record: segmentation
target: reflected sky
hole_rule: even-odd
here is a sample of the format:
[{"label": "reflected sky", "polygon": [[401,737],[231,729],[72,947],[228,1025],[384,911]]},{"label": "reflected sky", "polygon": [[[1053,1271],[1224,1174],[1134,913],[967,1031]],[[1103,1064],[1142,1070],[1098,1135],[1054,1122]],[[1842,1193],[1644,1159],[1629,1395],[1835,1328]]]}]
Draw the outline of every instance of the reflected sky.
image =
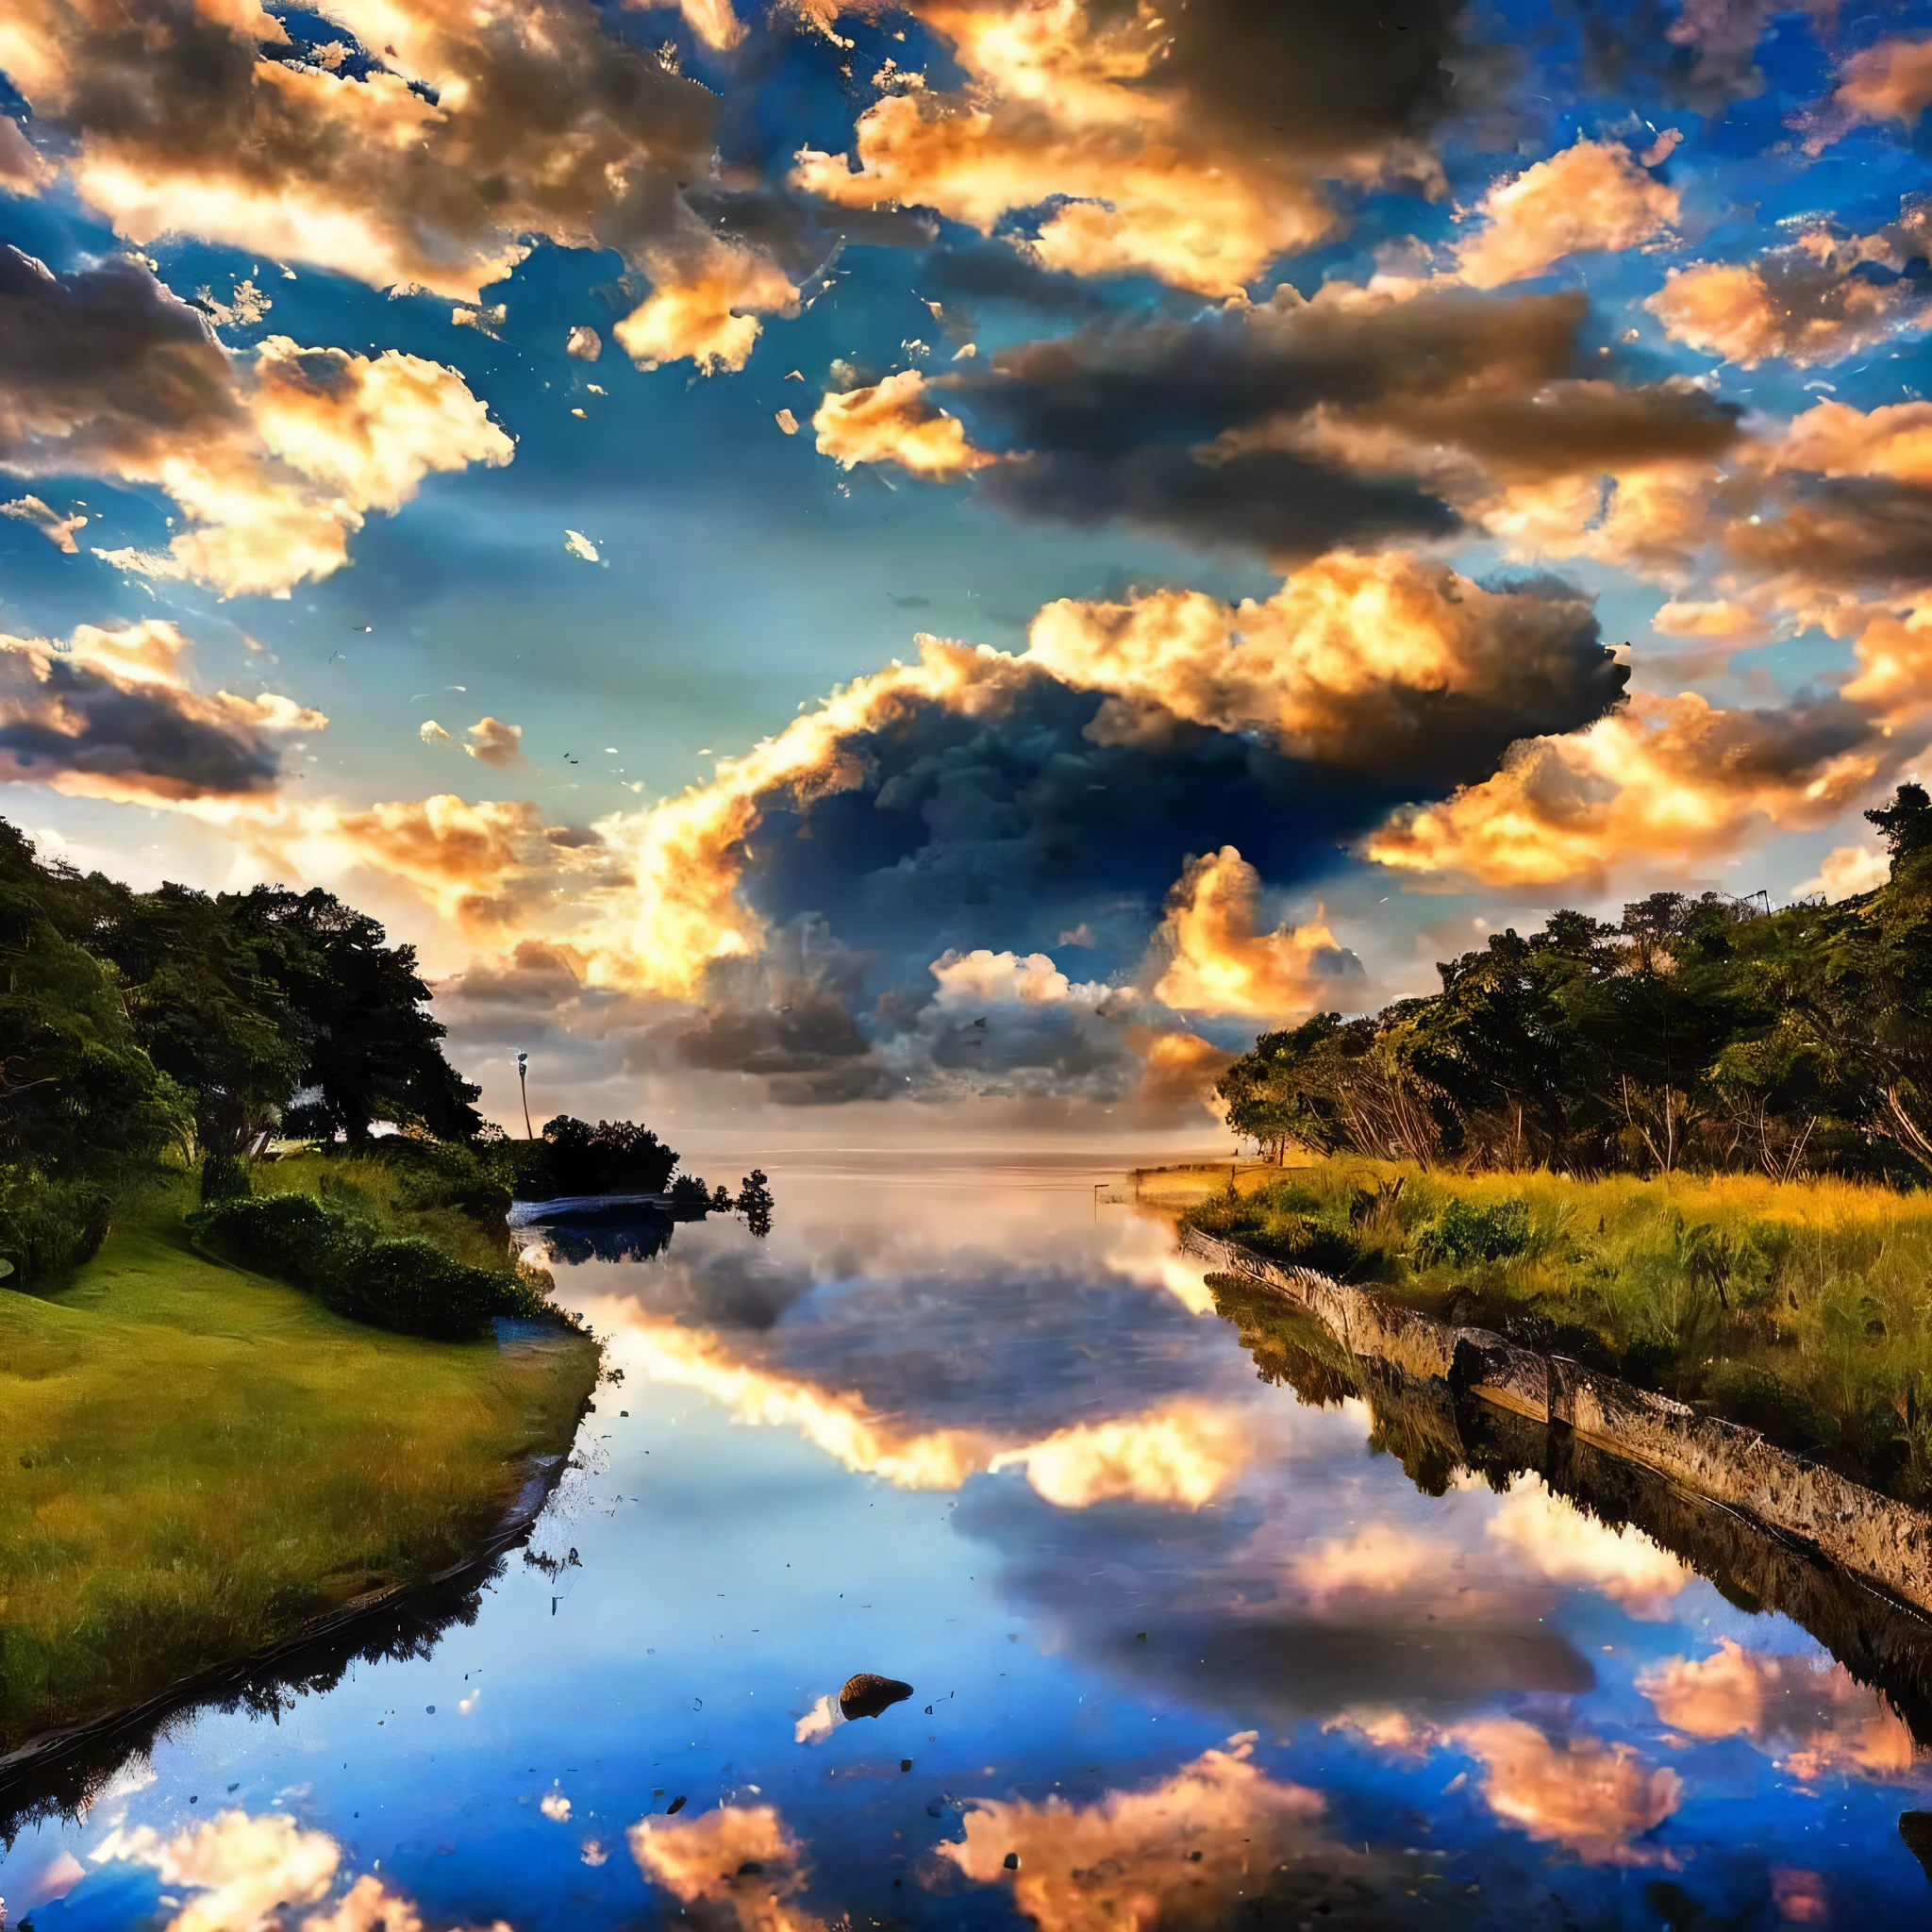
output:
[{"label": "reflected sky", "polygon": [[[777,1228],[760,1243],[731,1218],[679,1225],[655,1255],[557,1268],[560,1291],[608,1341],[614,1368],[537,1534],[426,1658],[357,1665],[333,1690],[292,1697],[278,1719],[205,1710],[123,1771],[84,1818],[25,1826],[0,1863],[8,1927],[353,1932],[696,1924],[758,1932],[895,1924],[1074,1931],[1251,1924],[1606,1926],[1896,1923],[1932,1901],[1897,1818],[1932,1806],[1932,1772],[1903,1721],[1789,1620],[1744,1610],[1637,1528],[1609,1528],[1527,1474],[1502,1492],[1464,1472],[1433,1496],[1412,1484],[1362,1400],[1311,1406],[1258,1371],[1163,1225],[1095,1195],[1098,1168],[870,1163],[776,1169]],[[876,1718],[841,1719],[838,1689],[860,1670],[906,1679],[916,1693]]]}]

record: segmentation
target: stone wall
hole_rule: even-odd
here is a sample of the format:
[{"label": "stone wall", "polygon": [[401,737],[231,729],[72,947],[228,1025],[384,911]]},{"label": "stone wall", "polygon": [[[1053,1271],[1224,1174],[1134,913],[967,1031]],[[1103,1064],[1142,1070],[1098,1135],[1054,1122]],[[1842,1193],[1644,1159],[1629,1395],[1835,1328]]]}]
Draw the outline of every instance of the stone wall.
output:
[{"label": "stone wall", "polygon": [[1215,1268],[1266,1287],[1316,1317],[1356,1357],[1387,1365],[1410,1378],[1440,1382],[1537,1424],[1557,1425],[1601,1450],[1640,1463],[1699,1495],[1746,1513],[1778,1535],[1798,1539],[1835,1563],[1923,1610],[1932,1611],[1932,1517],[1767,1442],[1761,1436],[1555,1356],[1544,1357],[1484,1329],[1454,1326],[1387,1303],[1373,1293],[1305,1269],[1280,1265],[1229,1241],[1183,1227],[1182,1247]]}]

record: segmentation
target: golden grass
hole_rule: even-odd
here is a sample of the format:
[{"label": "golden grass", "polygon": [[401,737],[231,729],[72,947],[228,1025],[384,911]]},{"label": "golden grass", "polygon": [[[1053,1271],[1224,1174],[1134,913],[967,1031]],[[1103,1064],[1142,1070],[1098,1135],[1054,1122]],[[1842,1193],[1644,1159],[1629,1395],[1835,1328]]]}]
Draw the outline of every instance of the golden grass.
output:
[{"label": "golden grass", "polygon": [[[1833,1178],[1782,1184],[1752,1174],[1580,1179],[1542,1172],[1463,1174],[1350,1158],[1281,1167],[1243,1167],[1230,1194],[1227,1166],[1141,1178],[1142,1203],[1200,1220],[1203,1226],[1291,1259],[1297,1242],[1322,1264],[1432,1314],[1502,1329],[1719,1411],[1902,1494],[1932,1500],[1932,1195]],[[1476,1210],[1521,1208],[1523,1238],[1513,1253],[1432,1257],[1417,1235],[1456,1202]]]},{"label": "golden grass", "polygon": [[336,1316],[298,1291],[207,1261],[184,1244],[172,1197],[118,1230],[68,1289],[44,1296],[0,1291],[0,1749],[83,1715],[153,1695],[191,1672],[281,1640],[318,1614],[376,1585],[419,1579],[461,1558],[493,1524],[521,1482],[517,1457],[566,1449],[599,1367],[595,1344],[577,1334],[501,1354],[493,1341],[455,1344],[388,1334]]}]

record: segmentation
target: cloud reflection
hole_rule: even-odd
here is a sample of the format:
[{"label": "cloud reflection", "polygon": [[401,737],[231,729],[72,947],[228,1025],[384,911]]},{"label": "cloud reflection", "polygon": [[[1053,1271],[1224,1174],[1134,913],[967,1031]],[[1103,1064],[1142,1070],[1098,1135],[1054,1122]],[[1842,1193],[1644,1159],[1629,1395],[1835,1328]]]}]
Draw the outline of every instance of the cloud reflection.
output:
[{"label": "cloud reflection", "polygon": [[1761,1654],[1724,1637],[1714,1653],[1702,1659],[1681,1657],[1663,1658],[1636,1680],[1663,1723],[1696,1739],[1714,1740],[1740,1734],[1794,1777],[1809,1784],[1836,1771],[1885,1782],[1905,1781],[1921,1759],[1906,1724],[1874,1691],[1858,1685],[1841,1666],[1823,1657]]},{"label": "cloud reflection", "polygon": [[1210,1749],[1157,1786],[1139,1791],[1109,1791],[1095,1805],[1078,1807],[1056,1796],[1042,1802],[983,1800],[963,1814],[965,1840],[936,1848],[967,1877],[986,1885],[1005,1878],[1014,1857],[1014,1904],[1044,1932],[1114,1932],[1117,1927],[1211,1924],[1259,1889],[1259,1881],[1284,1862],[1319,1857],[1329,1867],[1353,1863],[1352,1856],[1320,1830],[1325,1801],[1310,1789],[1272,1779],[1251,1761],[1256,1732],[1233,1736],[1224,1749]]},{"label": "cloud reflection", "polygon": [[823,1922],[794,1907],[789,1901],[803,1884],[803,1847],[774,1807],[722,1805],[715,1810],[691,1819],[645,1818],[627,1833],[630,1849],[645,1880],[667,1890],[703,1924],[741,1928],[741,1932],[824,1932]]}]

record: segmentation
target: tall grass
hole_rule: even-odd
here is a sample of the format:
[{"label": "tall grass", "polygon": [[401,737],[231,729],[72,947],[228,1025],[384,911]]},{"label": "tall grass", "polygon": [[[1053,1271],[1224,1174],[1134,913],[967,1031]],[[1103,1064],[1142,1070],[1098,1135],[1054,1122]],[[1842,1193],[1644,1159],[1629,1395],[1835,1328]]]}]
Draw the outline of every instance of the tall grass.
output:
[{"label": "tall grass", "polygon": [[1344,1158],[1283,1170],[1252,1170],[1185,1209],[1186,1220],[1278,1257],[1380,1287],[1393,1298],[1446,1319],[1492,1327],[1706,1407],[1902,1495],[1932,1500],[1932,1196],[1834,1178],[1785,1184],[1752,1175],[1581,1180],[1546,1173],[1426,1175],[1398,1163]]},{"label": "tall grass", "polygon": [[[594,1343],[568,1331],[541,1346],[500,1353],[492,1341],[452,1345],[374,1330],[333,1314],[301,1291],[204,1260],[179,1236],[178,1199],[154,1200],[59,1293],[0,1293],[0,1749],[45,1728],[155,1693],[192,1671],[280,1640],[315,1615],[380,1584],[418,1579],[460,1558],[498,1517],[521,1481],[517,1457],[566,1449],[599,1365]],[[383,1214],[406,1212],[378,1196]]]}]

